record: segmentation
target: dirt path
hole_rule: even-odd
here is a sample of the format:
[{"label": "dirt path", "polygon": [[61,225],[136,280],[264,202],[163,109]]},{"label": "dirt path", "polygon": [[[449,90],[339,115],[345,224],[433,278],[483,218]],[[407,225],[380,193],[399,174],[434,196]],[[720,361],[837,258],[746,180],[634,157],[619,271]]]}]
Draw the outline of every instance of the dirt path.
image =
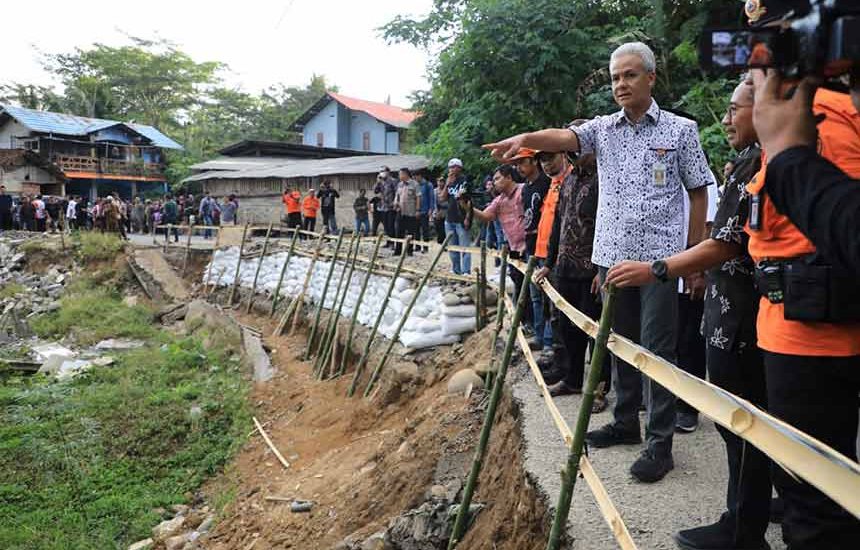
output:
[{"label": "dirt path", "polygon": [[184,301],[190,298],[190,291],[187,283],[174,270],[165,259],[160,249],[156,248],[139,248],[134,251],[134,260],[137,265],[150,276],[154,279],[163,291],[174,300],[179,301]]}]

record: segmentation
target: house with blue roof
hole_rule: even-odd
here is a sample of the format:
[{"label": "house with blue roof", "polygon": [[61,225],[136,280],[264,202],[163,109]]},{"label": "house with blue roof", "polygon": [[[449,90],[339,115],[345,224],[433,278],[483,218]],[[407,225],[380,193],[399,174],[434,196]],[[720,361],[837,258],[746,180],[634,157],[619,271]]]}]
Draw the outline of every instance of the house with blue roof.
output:
[{"label": "house with blue roof", "polygon": [[[11,192],[39,192],[43,194],[88,196],[93,199],[116,191],[125,199],[151,189],[166,190],[165,165],[165,149],[182,149],[181,145],[153,127],[139,124],[42,111],[0,104],[0,150],[26,151],[27,155],[18,155],[22,159],[28,159],[26,165],[15,171],[15,178],[9,173],[0,175]],[[37,177],[48,181],[34,181]]]}]

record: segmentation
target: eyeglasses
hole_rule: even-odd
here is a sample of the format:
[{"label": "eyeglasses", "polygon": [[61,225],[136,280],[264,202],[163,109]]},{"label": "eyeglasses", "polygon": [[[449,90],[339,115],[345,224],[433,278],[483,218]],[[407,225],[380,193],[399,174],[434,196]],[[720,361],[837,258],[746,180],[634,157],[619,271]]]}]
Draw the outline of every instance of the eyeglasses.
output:
[{"label": "eyeglasses", "polygon": [[731,122],[737,114],[739,109],[748,108],[752,108],[753,106],[752,104],[746,105],[742,105],[730,104],[727,110],[727,113],[729,118],[729,122]]}]

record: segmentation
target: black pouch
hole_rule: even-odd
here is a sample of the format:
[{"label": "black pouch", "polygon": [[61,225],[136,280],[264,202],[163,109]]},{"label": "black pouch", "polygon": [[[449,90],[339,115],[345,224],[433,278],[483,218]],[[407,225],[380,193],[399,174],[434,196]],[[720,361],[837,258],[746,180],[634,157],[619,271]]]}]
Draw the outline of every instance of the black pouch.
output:
[{"label": "black pouch", "polygon": [[783,276],[784,288],[784,319],[807,322],[824,322],[829,321],[830,299],[829,287],[830,275],[830,266],[816,265],[801,260],[784,264]]},{"label": "black pouch", "polygon": [[830,285],[830,321],[836,323],[845,323],[860,322],[860,280],[853,276],[838,272],[838,269],[834,267],[831,274]]}]

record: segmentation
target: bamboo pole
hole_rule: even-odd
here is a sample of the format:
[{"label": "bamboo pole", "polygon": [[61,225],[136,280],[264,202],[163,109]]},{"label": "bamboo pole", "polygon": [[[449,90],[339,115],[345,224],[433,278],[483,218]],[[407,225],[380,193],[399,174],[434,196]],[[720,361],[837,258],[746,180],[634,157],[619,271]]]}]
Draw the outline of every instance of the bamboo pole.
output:
[{"label": "bamboo pole", "polygon": [[380,247],[383,240],[383,236],[381,233],[377,238],[367,271],[367,274],[364,280],[356,301],[347,335],[345,347],[336,376],[340,376],[344,374],[346,366],[347,357],[351,348],[351,344],[360,309],[366,290],[374,269]]},{"label": "bamboo pole", "polygon": [[607,344],[614,314],[614,305],[615,289],[614,285],[609,285],[604,299],[600,321],[585,386],[566,466],[561,472],[562,484],[546,550],[559,550],[561,537],[567,521],[573,492],[576,481],[588,426],[592,413],[592,407],[595,395],[595,391],[601,375],[601,369],[607,350]]},{"label": "bamboo pole", "polygon": [[[347,393],[349,397],[353,396],[363,368],[369,357],[371,347],[383,317],[391,295],[395,287],[396,281],[400,274],[406,257],[406,247],[403,247],[399,260],[386,293],[362,354],[353,374],[353,378]],[[411,240],[411,236],[406,236],[406,245]]]},{"label": "bamboo pole", "polygon": [[364,392],[364,397],[368,397],[380,374],[391,352],[399,337],[399,335],[409,316],[420,294],[430,277],[432,272],[445,250],[453,234],[449,234],[446,238],[433,259],[429,268],[420,281],[408,305],[403,313],[400,321],[380,361],[372,373]]},{"label": "bamboo pole", "polygon": [[322,310],[333,273],[336,265],[344,234],[344,229],[341,229],[338,236],[335,250],[321,295],[320,300],[317,306],[314,319],[308,341],[304,357],[304,360],[309,360],[313,346],[313,342],[317,332]]},{"label": "bamboo pole", "polygon": [[65,254],[66,250],[65,234],[66,228],[65,212],[64,209],[61,204],[59,212],[59,224],[61,243],[62,250]]},{"label": "bamboo pole", "polygon": [[334,369],[339,330],[338,322],[340,318],[349,291],[349,287],[355,270],[355,265],[361,243],[360,239],[356,241],[355,248],[350,265],[345,284],[336,312],[333,317],[332,327],[329,331],[331,335],[323,348],[322,352],[323,358],[321,364],[321,373],[320,377],[324,378],[325,368],[331,358],[331,366],[329,370],[329,377],[334,376]]},{"label": "bamboo pole", "polygon": [[290,463],[285,459],[281,453],[274,444],[259,422],[256,417],[252,417],[253,422],[257,430],[260,434],[264,440],[267,445],[285,469],[289,469]]},{"label": "bamboo pole", "polygon": [[194,226],[190,224],[188,232],[188,236],[186,242],[184,255],[182,267],[181,276],[185,277],[190,252],[191,242],[193,231]]},{"label": "bamboo pole", "polygon": [[498,298],[496,304],[497,309],[496,318],[496,325],[491,342],[490,359],[486,379],[486,386],[491,387],[495,373],[494,367],[498,337],[503,327],[506,308],[506,283],[508,263],[508,248],[506,244],[502,246],[499,284],[498,291]]},{"label": "bamboo pole", "polygon": [[247,222],[244,227],[235,271],[233,283],[228,298],[227,306],[232,306],[235,293],[239,284],[239,278],[240,268],[246,240],[249,225]]},{"label": "bamboo pole", "polygon": [[501,397],[508,368],[510,364],[516,339],[518,329],[528,297],[527,291],[535,265],[535,258],[531,257],[528,263],[513,318],[511,323],[504,353],[497,377],[494,382],[489,402],[485,412],[485,418],[469,476],[463,492],[462,500],[460,504],[448,546],[449,550],[454,549],[464,535],[467,525],[471,501],[484,459],[495,417],[496,410]]},{"label": "bamboo pole", "polygon": [[[316,264],[322,251],[322,246],[326,243],[323,234],[319,234],[316,247],[307,271],[300,294],[296,298],[290,305],[295,304],[290,331],[290,335],[295,331],[308,287]],[[286,313],[284,317],[285,321],[281,330],[281,334],[286,326],[286,323],[291,317]]]},{"label": "bamboo pole", "polygon": [[355,256],[358,251],[359,244],[357,231],[352,236],[347,253],[346,261],[339,277],[338,283],[335,290],[334,299],[317,346],[316,353],[316,358],[313,371],[317,378],[321,379],[325,370],[326,349],[333,335],[342,302],[341,294],[346,292],[346,287],[348,287],[347,274],[351,275],[354,264]]},{"label": "bamboo pole", "polygon": [[273,295],[272,304],[270,310],[269,317],[273,316],[277,306],[280,296],[280,290],[290,261],[294,253],[299,234],[298,232],[294,232],[288,252],[280,273],[278,281]]},{"label": "bamboo pole", "polygon": [[486,241],[482,240],[480,243],[480,257],[479,270],[476,279],[476,293],[475,297],[476,311],[476,325],[475,332],[479,332],[483,328],[485,320],[485,302],[486,268],[487,250]]},{"label": "bamboo pole", "polygon": [[258,279],[267,252],[273,225],[273,223],[270,223],[267,230],[261,255],[257,267],[252,285],[251,291],[249,295],[246,309],[246,313],[250,313],[251,308],[253,303],[256,291]]}]

